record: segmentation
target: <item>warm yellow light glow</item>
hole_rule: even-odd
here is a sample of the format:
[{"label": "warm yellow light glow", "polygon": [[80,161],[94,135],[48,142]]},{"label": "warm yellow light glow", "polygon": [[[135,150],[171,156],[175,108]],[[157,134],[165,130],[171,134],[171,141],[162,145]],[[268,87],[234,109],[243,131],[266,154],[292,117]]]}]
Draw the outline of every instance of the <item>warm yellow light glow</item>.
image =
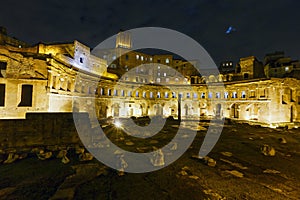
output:
[{"label": "warm yellow light glow", "polygon": [[122,125],[120,121],[115,121],[114,124],[117,128],[121,128]]}]

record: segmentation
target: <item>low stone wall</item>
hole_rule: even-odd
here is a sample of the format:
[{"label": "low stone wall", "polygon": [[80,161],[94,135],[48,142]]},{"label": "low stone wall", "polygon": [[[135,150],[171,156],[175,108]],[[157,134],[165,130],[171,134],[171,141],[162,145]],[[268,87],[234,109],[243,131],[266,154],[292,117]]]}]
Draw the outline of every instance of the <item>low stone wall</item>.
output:
[{"label": "low stone wall", "polygon": [[[16,151],[24,151],[24,149],[31,149],[35,147],[63,146],[69,146],[80,145],[81,147],[81,142],[76,130],[74,122],[72,113],[26,113],[26,119],[6,119],[0,120],[0,150],[6,152],[10,149],[14,149]],[[89,122],[88,115],[87,113],[78,113],[79,118]]]}]

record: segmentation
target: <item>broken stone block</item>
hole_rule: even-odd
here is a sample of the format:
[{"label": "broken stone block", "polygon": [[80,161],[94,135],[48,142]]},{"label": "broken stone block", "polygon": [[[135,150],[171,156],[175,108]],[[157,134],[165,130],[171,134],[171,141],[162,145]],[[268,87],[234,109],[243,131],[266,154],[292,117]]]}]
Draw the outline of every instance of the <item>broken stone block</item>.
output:
[{"label": "broken stone block", "polygon": [[12,163],[19,158],[19,155],[18,155],[14,153],[9,153],[8,158],[2,163],[7,164],[8,164]]},{"label": "broken stone block", "polygon": [[63,156],[62,161],[61,159],[62,163],[66,164],[70,162],[70,160],[67,156]]},{"label": "broken stone block", "polygon": [[61,159],[62,163],[66,164],[70,162],[70,160],[67,156],[67,150],[61,150],[56,157],[59,158],[63,159],[62,160]]},{"label": "broken stone block", "polygon": [[116,155],[117,159],[117,163],[116,163],[118,171],[119,171],[118,174],[120,176],[122,176],[126,173],[124,172],[125,170],[128,166],[128,165],[124,158],[124,154],[121,151],[117,150],[113,153]]},{"label": "broken stone block", "polygon": [[38,152],[37,155],[38,159],[41,160],[45,160],[50,158],[51,156],[52,158],[52,152],[44,152],[44,150],[40,150],[39,154]]},{"label": "broken stone block", "polygon": [[266,156],[275,156],[276,151],[275,150],[274,148],[268,145],[264,144],[261,148],[261,153]]},{"label": "broken stone block", "polygon": [[60,150],[56,157],[57,158],[62,158],[67,154],[67,150]]},{"label": "broken stone block", "polygon": [[178,147],[176,142],[174,142],[171,147],[170,150],[173,151],[177,150],[177,146]]},{"label": "broken stone block", "polygon": [[161,149],[158,149],[158,150],[154,152],[152,158],[150,160],[154,167],[155,166],[164,166],[165,164],[164,159],[164,155]]}]

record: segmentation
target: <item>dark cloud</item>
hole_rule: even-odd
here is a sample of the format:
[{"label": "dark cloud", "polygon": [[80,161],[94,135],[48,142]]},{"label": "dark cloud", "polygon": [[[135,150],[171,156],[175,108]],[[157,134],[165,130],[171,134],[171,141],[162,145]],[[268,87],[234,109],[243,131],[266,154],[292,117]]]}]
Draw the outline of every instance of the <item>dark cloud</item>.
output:
[{"label": "dark cloud", "polygon": [[[252,0],[254,1],[219,0],[161,1],[156,0],[134,1],[124,0],[116,1],[92,0],[88,1],[78,0],[67,1],[55,0],[46,1],[34,0],[22,1],[12,0],[1,4],[0,11],[0,25],[7,27],[10,34],[30,43],[60,41],[71,41],[76,39],[91,47],[95,46],[106,38],[116,33],[121,29],[127,29],[148,26],[155,26],[169,28],[185,33],[203,45],[217,63],[222,60],[231,59],[235,61],[241,56],[255,55],[262,58],[265,53],[278,50],[284,50],[289,55],[295,58],[299,58],[300,30],[300,12],[298,12],[300,2],[295,0],[269,1]],[[229,35],[224,33],[229,26],[234,26],[237,30]]]}]

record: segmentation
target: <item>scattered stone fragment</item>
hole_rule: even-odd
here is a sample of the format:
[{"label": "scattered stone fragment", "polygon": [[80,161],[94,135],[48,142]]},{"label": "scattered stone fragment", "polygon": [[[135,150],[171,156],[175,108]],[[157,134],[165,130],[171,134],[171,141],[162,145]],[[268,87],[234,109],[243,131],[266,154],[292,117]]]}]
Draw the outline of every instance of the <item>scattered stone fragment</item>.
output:
[{"label": "scattered stone fragment", "polygon": [[253,141],[255,139],[251,137],[248,137],[250,138],[248,139]]},{"label": "scattered stone fragment", "polygon": [[14,153],[9,153],[8,158],[2,163],[7,164],[9,164],[13,162],[19,158],[19,155],[18,155]]},{"label": "scattered stone fragment", "polygon": [[240,172],[236,170],[228,170],[224,171],[232,175],[240,178],[244,177],[243,173]]},{"label": "scattered stone fragment", "polygon": [[232,156],[232,153],[230,152],[221,152],[221,154],[225,156],[230,157]]},{"label": "scattered stone fragment", "polygon": [[93,159],[93,155],[91,153],[85,152],[87,153],[83,153],[79,155],[79,161],[91,161]]},{"label": "scattered stone fragment", "polygon": [[62,161],[61,159],[62,163],[66,164],[70,162],[70,160],[67,156],[63,156]]},{"label": "scattered stone fragment", "polygon": [[192,158],[196,159],[201,160],[204,158],[198,155],[192,155]]},{"label": "scattered stone fragment", "polygon": [[133,146],[135,144],[133,143],[134,142],[129,141],[125,142],[125,145],[129,146]]},{"label": "scattered stone fragment", "polygon": [[184,167],[180,169],[182,170],[178,173],[183,176],[191,174],[190,175],[192,174],[189,167],[188,166],[184,166]]},{"label": "scattered stone fragment", "polygon": [[122,176],[126,173],[124,172],[125,170],[128,166],[128,165],[124,158],[124,153],[122,151],[118,150],[117,149],[114,153],[116,157],[116,164],[118,171],[118,175],[120,176]]},{"label": "scattered stone fragment", "polygon": [[272,174],[279,174],[280,172],[276,170],[271,169],[267,169],[263,171],[263,173]]},{"label": "scattered stone fragment", "polygon": [[61,150],[56,157],[59,158],[63,159],[62,160],[61,159],[62,163],[66,164],[70,162],[69,158],[67,156],[67,150]]},{"label": "scattered stone fragment", "polygon": [[199,177],[194,175],[190,175],[189,178],[192,179],[196,180],[200,178]]},{"label": "scattered stone fragment", "polygon": [[75,148],[75,153],[78,154],[83,154],[85,150],[84,148],[77,146]]},{"label": "scattered stone fragment", "polygon": [[230,160],[223,159],[221,158],[220,160],[233,166],[234,167],[240,168],[240,169],[244,170],[248,169],[248,167],[244,167],[242,164],[229,161]]},{"label": "scattered stone fragment", "polygon": [[177,150],[177,146],[178,147],[176,142],[174,142],[171,147],[170,150],[173,151]]},{"label": "scattered stone fragment", "polygon": [[206,155],[203,159],[205,163],[206,164],[211,167],[215,167],[216,165],[216,161],[213,159],[207,156]]},{"label": "scattered stone fragment", "polygon": [[265,137],[260,137],[261,140],[265,139],[263,138]]},{"label": "scattered stone fragment", "polygon": [[261,153],[266,156],[275,156],[276,151],[275,150],[274,148],[268,145],[264,144],[261,148]]},{"label": "scattered stone fragment", "polygon": [[41,160],[45,160],[50,158],[51,156],[52,158],[52,152],[48,151],[50,152],[44,152],[44,150],[40,150],[39,154],[38,152],[37,155],[38,159]]},{"label": "scattered stone fragment", "polygon": [[160,143],[156,140],[152,140],[148,143],[153,144],[155,144]]},{"label": "scattered stone fragment", "polygon": [[286,144],[287,143],[286,139],[282,137],[283,138],[279,138],[279,142],[282,144]]},{"label": "scattered stone fragment", "polygon": [[185,171],[183,170],[178,173],[183,176],[185,176],[189,174]]},{"label": "scattered stone fragment", "polygon": [[155,166],[164,166],[165,164],[164,159],[164,155],[161,149],[158,149],[158,151],[155,147],[154,151],[155,150],[151,158],[150,159],[150,160],[154,167]]},{"label": "scattered stone fragment", "polygon": [[211,196],[213,200],[214,199],[221,200],[226,200],[226,197],[223,198],[222,196],[217,193],[212,191],[211,189],[206,189],[208,190],[203,190],[203,192],[207,195]]},{"label": "scattered stone fragment", "polygon": [[38,153],[42,150],[44,149],[40,148],[36,147],[37,148],[34,148],[30,151],[33,153]]}]

